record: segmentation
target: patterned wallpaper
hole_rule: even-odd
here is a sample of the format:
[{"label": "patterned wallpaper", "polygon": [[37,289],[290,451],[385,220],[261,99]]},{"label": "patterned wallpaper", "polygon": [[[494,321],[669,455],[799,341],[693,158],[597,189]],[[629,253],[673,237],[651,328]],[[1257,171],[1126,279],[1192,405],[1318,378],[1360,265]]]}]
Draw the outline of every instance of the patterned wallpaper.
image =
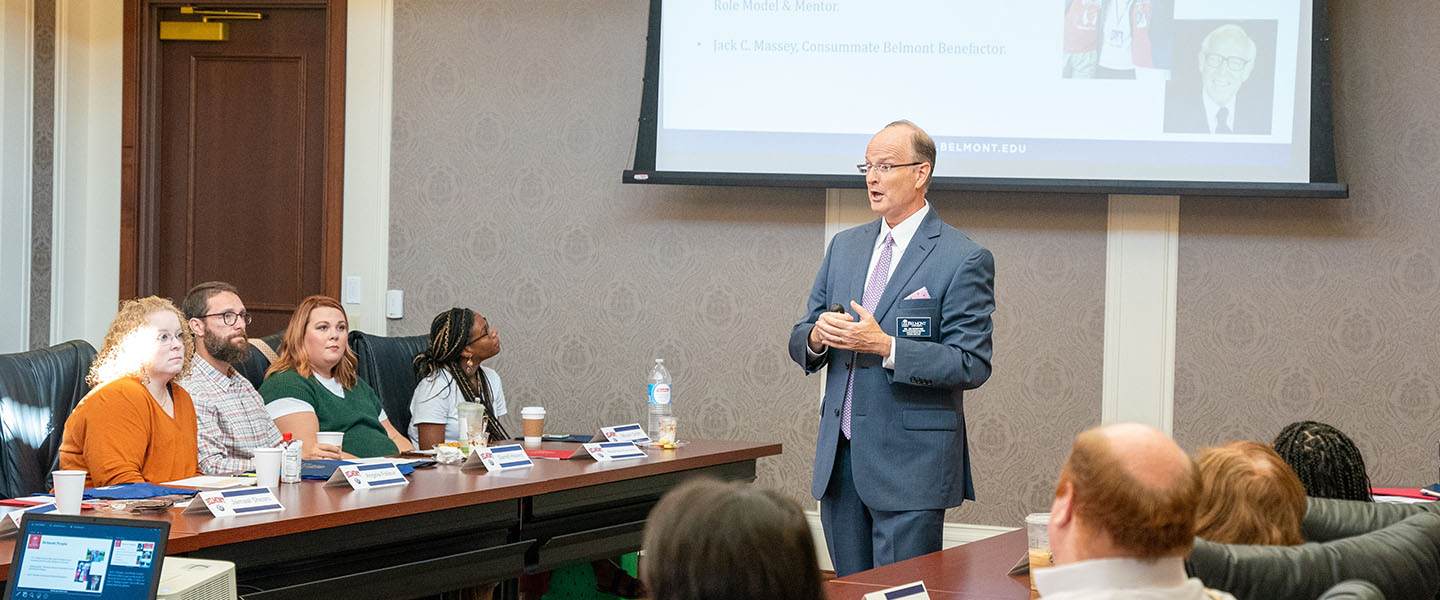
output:
[{"label": "patterned wallpaper", "polygon": [[[786,357],[786,342],[824,254],[824,201],[822,190],[637,186],[618,183],[634,149],[647,16],[647,2],[451,2],[402,0],[396,3],[390,285],[406,291],[406,319],[391,322],[391,335],[424,334],[434,313],[454,305],[474,307],[499,329],[503,351],[488,363],[501,373],[510,407],[544,404],[552,430],[579,432],[644,418],[642,380],[653,357],[664,358],[674,374],[681,437],[782,441],[785,454],[761,461],[760,483],[781,489],[807,505],[821,378],[807,377]],[[1075,432],[1099,422],[1106,208],[1100,196],[934,194],[931,199],[941,215],[995,253],[997,266],[996,360],[992,380],[965,400],[979,500],[949,514],[952,521],[1018,526],[1025,513],[1048,507],[1056,474]]]},{"label": "patterned wallpaper", "polygon": [[53,235],[54,128],[56,33],[56,0],[34,0],[33,90],[33,149],[31,217],[30,337],[29,346],[32,350],[50,345],[51,280]]},{"label": "patterned wallpaper", "polygon": [[1419,3],[1402,10],[1373,10],[1370,4],[1332,2],[1333,65],[1337,157],[1341,180],[1351,184],[1349,200],[1185,200],[1181,206],[1175,433],[1182,446],[1193,449],[1238,439],[1270,440],[1289,422],[1305,419],[1328,421],[1354,438],[1365,456],[1373,483],[1382,486],[1417,486],[1436,482],[1436,440],[1440,438],[1440,319],[1440,215],[1435,174],[1440,170],[1440,118],[1432,100],[1440,94],[1440,79],[1408,68],[1440,58],[1440,3]]}]

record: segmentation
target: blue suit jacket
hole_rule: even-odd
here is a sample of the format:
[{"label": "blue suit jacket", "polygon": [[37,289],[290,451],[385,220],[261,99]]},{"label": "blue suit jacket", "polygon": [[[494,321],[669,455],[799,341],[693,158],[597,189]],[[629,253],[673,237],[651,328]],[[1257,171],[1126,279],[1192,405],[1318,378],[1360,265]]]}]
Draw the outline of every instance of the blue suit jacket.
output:
[{"label": "blue suit jacket", "polygon": [[[990,376],[994,262],[992,254],[943,221],[931,207],[893,273],[873,315],[884,331],[895,338],[895,371],[884,369],[881,355],[832,349],[812,363],[806,351],[807,339],[818,318],[833,302],[849,307],[850,301],[861,302],[867,277],[866,269],[880,228],[879,220],[844,231],[834,236],[810,294],[806,318],[793,327],[789,345],[790,356],[810,374],[830,363],[821,411],[811,494],[820,499],[831,477],[840,425],[840,414],[850,367],[855,367],[851,442],[854,482],[867,507],[886,511],[946,509],[973,497],[962,400],[963,390],[977,388]],[[897,337],[897,321],[902,318],[931,320],[927,337]],[[931,299],[902,300],[924,286]]]}]

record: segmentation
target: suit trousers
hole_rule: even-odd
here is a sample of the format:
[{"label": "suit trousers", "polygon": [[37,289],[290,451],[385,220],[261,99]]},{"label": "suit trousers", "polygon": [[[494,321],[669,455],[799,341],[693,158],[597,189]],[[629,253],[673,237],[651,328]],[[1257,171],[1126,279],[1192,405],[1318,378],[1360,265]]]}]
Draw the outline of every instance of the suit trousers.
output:
[{"label": "suit trousers", "polygon": [[830,556],[837,578],[941,550],[944,510],[881,511],[867,507],[860,497],[853,478],[850,442],[841,435],[837,443],[835,463],[826,491],[820,501],[821,520]]}]

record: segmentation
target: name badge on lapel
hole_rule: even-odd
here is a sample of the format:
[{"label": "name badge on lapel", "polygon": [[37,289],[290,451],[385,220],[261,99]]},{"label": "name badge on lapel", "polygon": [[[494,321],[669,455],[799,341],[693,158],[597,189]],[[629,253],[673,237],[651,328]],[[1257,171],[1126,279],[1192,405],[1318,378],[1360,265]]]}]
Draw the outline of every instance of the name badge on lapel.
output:
[{"label": "name badge on lapel", "polygon": [[898,337],[907,338],[927,338],[932,337],[932,317],[897,317],[897,324],[896,329]]}]

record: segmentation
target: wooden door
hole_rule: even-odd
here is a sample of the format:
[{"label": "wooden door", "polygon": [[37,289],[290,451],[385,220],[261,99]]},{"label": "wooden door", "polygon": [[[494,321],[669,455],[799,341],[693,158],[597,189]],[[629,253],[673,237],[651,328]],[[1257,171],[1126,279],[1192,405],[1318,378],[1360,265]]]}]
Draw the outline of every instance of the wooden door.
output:
[{"label": "wooden door", "polygon": [[[344,5],[336,0],[239,2],[131,0],[126,13],[127,40],[126,82],[124,191],[133,193],[122,199],[121,298],[154,294],[180,301],[191,285],[219,279],[236,285],[254,321],[248,332],[254,338],[281,330],[301,298],[318,293],[339,297],[343,160]],[[259,12],[262,20],[229,21],[226,42],[160,40],[161,21],[198,21],[201,17],[181,13],[181,5],[198,9]]]}]

